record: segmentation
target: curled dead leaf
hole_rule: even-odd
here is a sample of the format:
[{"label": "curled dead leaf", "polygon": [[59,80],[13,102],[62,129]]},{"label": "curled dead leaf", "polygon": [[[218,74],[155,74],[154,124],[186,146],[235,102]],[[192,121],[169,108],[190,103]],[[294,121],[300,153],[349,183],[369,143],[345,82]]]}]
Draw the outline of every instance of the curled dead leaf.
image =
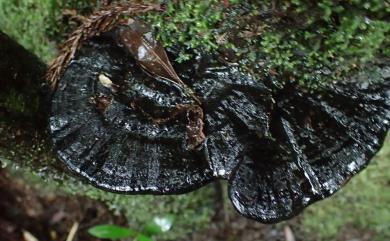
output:
[{"label": "curled dead leaf", "polygon": [[154,37],[152,33],[148,27],[144,24],[137,20],[131,19],[127,22],[129,27],[118,29],[118,39],[126,48],[138,63],[146,70],[152,74],[157,76],[166,78],[178,83],[185,85],[177,74],[172,65],[167,55],[165,50],[161,44]]}]

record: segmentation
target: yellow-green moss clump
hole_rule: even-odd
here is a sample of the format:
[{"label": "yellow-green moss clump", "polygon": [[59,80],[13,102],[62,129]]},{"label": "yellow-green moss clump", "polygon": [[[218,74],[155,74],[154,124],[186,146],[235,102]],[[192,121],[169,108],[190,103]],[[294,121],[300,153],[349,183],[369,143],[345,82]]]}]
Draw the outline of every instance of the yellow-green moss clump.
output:
[{"label": "yellow-green moss clump", "polygon": [[[329,80],[338,79],[352,71],[358,70],[364,65],[378,58],[390,58],[390,7],[388,1],[378,0],[353,0],[339,1],[331,0],[309,1],[298,0],[280,1],[236,0],[225,1],[213,0],[204,0],[196,1],[186,0],[176,1],[148,0],[144,2],[158,2],[166,4],[166,11],[158,14],[154,13],[144,17],[153,27],[159,39],[167,46],[178,44],[184,47],[178,59],[180,61],[190,58],[192,49],[203,49],[211,52],[232,50],[246,70],[260,76],[276,76],[276,84],[282,84],[286,80],[294,79],[307,86],[314,87]],[[87,15],[101,4],[99,0],[41,1],[10,1],[0,0],[0,24],[3,30],[20,39],[21,43],[47,60],[51,58],[55,52],[49,39],[61,42],[65,37],[64,33],[75,27],[78,22],[68,17],[61,17],[63,9],[76,9],[78,14]],[[33,11],[35,15],[30,15],[28,11]]]},{"label": "yellow-green moss clump", "polygon": [[[242,59],[242,65],[255,74],[277,75],[279,80],[295,79],[304,84],[315,86],[324,81],[341,77],[350,71],[356,69],[378,57],[390,57],[390,24],[389,20],[390,8],[388,1],[377,0],[369,1],[359,0],[337,1],[332,0],[306,1],[301,0],[279,1],[240,0],[230,1],[230,5],[226,6],[220,1],[196,1],[184,0],[180,1],[169,1],[166,12],[160,15],[152,15],[147,18],[155,27],[158,37],[167,45],[172,45],[179,42],[189,49],[200,47],[209,51],[215,51],[230,48]],[[184,51],[179,60],[189,58],[189,52]]]}]

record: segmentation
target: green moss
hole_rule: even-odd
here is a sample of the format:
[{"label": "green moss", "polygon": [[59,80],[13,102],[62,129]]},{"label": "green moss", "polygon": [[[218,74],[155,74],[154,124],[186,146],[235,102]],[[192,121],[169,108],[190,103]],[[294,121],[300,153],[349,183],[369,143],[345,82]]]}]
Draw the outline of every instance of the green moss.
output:
[{"label": "green moss", "polygon": [[[389,7],[382,1],[373,1],[367,5],[361,1],[345,1],[341,3],[337,1],[325,0],[312,2],[295,0],[296,1],[284,1],[273,6],[251,5],[253,16],[261,12],[270,12],[270,16],[263,19],[265,23],[256,38],[250,39],[242,46],[250,52],[257,52],[257,58],[250,60],[256,62],[264,62],[263,66],[265,75],[272,69],[280,75],[288,75],[289,79],[293,78],[300,82],[309,86],[315,86],[326,80],[338,79],[350,71],[359,67],[372,60],[379,55],[383,54],[383,50],[389,47],[385,41],[390,35],[390,23],[384,19]],[[248,26],[253,32],[257,30],[252,26]]]},{"label": "green moss", "polygon": [[[387,17],[390,12],[390,6],[385,1],[377,0],[372,1],[354,0],[342,1],[324,0],[313,2],[300,0],[280,1],[262,1],[242,0],[230,1],[230,6],[226,7],[221,0],[205,0],[199,1],[184,0],[180,1],[168,1],[166,11],[160,14],[150,14],[144,17],[154,28],[157,36],[166,47],[179,43],[184,47],[177,61],[181,61],[191,57],[192,49],[203,49],[207,51],[218,51],[233,50],[241,60],[242,67],[251,73],[261,76],[276,75],[280,85],[287,79],[294,79],[306,86],[315,87],[324,82],[339,78],[380,56],[390,57],[390,24]],[[52,44],[47,38],[62,41],[67,33],[76,26],[74,21],[60,15],[63,9],[76,9],[78,14],[87,15],[101,3],[97,0],[91,1],[85,0],[59,1],[47,0],[13,1],[0,0],[0,25],[5,32],[18,39],[24,46],[33,51],[46,60],[51,59],[55,52]],[[156,0],[150,2],[162,2]]]},{"label": "green moss", "polygon": [[0,30],[3,31],[15,39],[26,48],[36,54],[44,60],[47,61],[53,58],[55,54],[55,45],[48,38],[46,34],[47,26],[49,26],[49,22],[52,21],[51,14],[52,4],[56,1],[52,0],[43,0],[39,1],[31,0],[20,1],[16,0],[0,0]]},{"label": "green moss", "polygon": [[161,14],[151,14],[146,17],[147,21],[155,28],[157,37],[163,42],[165,46],[171,46],[180,42],[185,48],[177,61],[187,60],[191,56],[187,50],[202,48],[206,50],[216,49],[218,47],[217,40],[218,24],[222,19],[223,7],[218,0],[211,0],[203,1],[169,1],[166,8],[166,11]]},{"label": "green moss", "polygon": [[374,231],[376,240],[384,241],[390,239],[390,212],[389,208],[390,198],[389,186],[390,180],[390,134],[387,139],[384,147],[381,151],[368,167],[368,168],[355,177],[340,191],[332,197],[309,207],[304,213],[303,218],[303,229],[307,235],[314,236],[316,240],[335,240],[340,233],[343,227],[347,225],[358,229],[362,229]]},{"label": "green moss", "polygon": [[390,11],[388,3],[379,0],[369,1],[352,0],[343,2],[328,0],[324,0],[313,2],[300,0],[282,1],[254,1],[246,0],[236,1],[227,8],[219,1],[195,1],[185,0],[181,1],[169,1],[167,11],[160,15],[148,15],[147,20],[156,28],[156,32],[161,41],[168,47],[179,42],[186,47],[178,60],[186,59],[190,56],[192,48],[202,48],[208,51],[220,51],[228,48],[233,50],[241,59],[242,66],[249,71],[261,76],[270,74],[279,76],[280,82],[286,79],[295,79],[304,85],[315,87],[325,81],[336,79],[374,59],[379,55],[389,57],[390,22],[385,18]]},{"label": "green moss", "polygon": [[76,23],[70,20],[69,16],[63,14],[65,10],[77,9],[77,14],[84,15],[89,15],[101,2],[97,0],[9,0],[0,0],[0,30],[11,36],[27,49],[31,51],[47,62],[54,58],[56,54],[56,42],[61,42],[67,37],[65,36],[76,27]]},{"label": "green moss", "polygon": [[29,94],[27,90],[22,94],[18,91],[12,88],[2,91],[0,98],[0,107],[5,108],[9,112],[15,114],[21,114],[25,116],[34,116],[39,107],[39,102],[40,100],[37,92],[31,89]]},{"label": "green moss", "polygon": [[22,113],[26,111],[25,101],[24,96],[17,92],[13,89],[12,89],[7,93],[3,93],[1,97],[0,98],[0,102],[2,106],[8,110],[13,112]]},{"label": "green moss", "polygon": [[[305,86],[316,87],[324,82],[340,78],[361,67],[379,56],[390,57],[390,24],[387,17],[390,12],[390,6],[385,1],[377,0],[372,1],[354,0],[342,1],[324,0],[313,2],[300,0],[280,1],[265,1],[243,0],[231,1],[228,7],[218,0],[203,0],[199,1],[184,0],[180,1],[167,1],[166,11],[159,14],[153,13],[144,17],[153,27],[158,37],[166,47],[179,43],[183,46],[178,61],[190,58],[193,49],[203,49],[210,52],[233,50],[238,57],[244,69],[259,76],[276,76],[276,84],[280,85],[287,79],[294,79]],[[25,46],[47,60],[54,55],[53,47],[48,38],[60,41],[77,25],[66,17],[61,17],[61,10],[66,9],[76,9],[78,14],[87,15],[101,4],[98,0],[91,1],[85,0],[59,1],[47,0],[13,1],[0,0],[0,24],[3,30],[15,37]],[[157,0],[151,0],[148,2],[162,2]]]}]

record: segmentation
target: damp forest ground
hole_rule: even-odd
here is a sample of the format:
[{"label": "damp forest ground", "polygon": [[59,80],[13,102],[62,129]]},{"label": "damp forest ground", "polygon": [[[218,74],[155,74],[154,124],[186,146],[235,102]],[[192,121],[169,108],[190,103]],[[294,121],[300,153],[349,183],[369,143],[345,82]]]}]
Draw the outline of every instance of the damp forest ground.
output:
[{"label": "damp forest ground", "polygon": [[[53,184],[50,178],[30,174],[30,169],[16,169],[12,166],[7,169],[9,173],[0,172],[0,188],[10,187],[6,197],[0,201],[24,198],[31,200],[24,209],[15,205],[16,209],[29,215],[21,216],[23,228],[33,232],[47,232],[56,229],[58,237],[66,237],[72,223],[85,214],[85,222],[79,232],[83,240],[89,240],[85,234],[87,225],[112,222],[119,224],[127,223],[133,227],[140,226],[154,215],[177,213],[177,221],[172,231],[163,238],[174,240],[238,240],[242,241],[265,240],[285,240],[285,231],[291,229],[297,240],[365,240],[390,240],[390,138],[386,139],[384,147],[367,169],[355,177],[342,189],[332,197],[311,206],[295,219],[275,225],[263,225],[239,217],[230,207],[229,201],[212,186],[207,187],[191,194],[174,197],[125,197],[96,190],[71,179]],[[240,57],[244,69],[257,70],[255,74],[266,75],[278,79],[275,84],[279,85],[281,80],[294,79],[306,86],[312,87],[361,69],[376,59],[389,57],[390,24],[386,19],[390,13],[390,7],[387,1],[374,0],[370,1],[351,0],[338,4],[331,0],[322,0],[312,7],[309,1],[292,0],[288,1],[216,1],[173,1],[168,1],[167,12],[162,15],[151,15],[144,17],[154,28],[165,45],[171,45],[178,41],[189,48],[201,48],[231,54],[225,49],[233,49],[233,55]],[[80,15],[87,15],[98,5],[100,1],[16,0],[0,0],[0,29],[47,62],[55,56],[57,47],[67,34],[80,23]],[[41,207],[56,205],[63,207],[62,214],[66,210],[63,226],[49,220],[49,216],[59,215],[60,209],[44,214]],[[98,213],[91,206],[102,205],[101,202],[86,201],[81,195],[104,202]],[[81,202],[92,209],[93,215],[77,207]],[[184,48],[180,58],[184,59],[191,56]],[[11,104],[17,106],[18,98],[10,98]],[[35,219],[28,216],[35,210]],[[257,19],[261,24],[249,24]],[[0,216],[0,230],[4,223]],[[218,188],[224,188],[223,182]],[[48,224],[40,226],[39,222]]]}]

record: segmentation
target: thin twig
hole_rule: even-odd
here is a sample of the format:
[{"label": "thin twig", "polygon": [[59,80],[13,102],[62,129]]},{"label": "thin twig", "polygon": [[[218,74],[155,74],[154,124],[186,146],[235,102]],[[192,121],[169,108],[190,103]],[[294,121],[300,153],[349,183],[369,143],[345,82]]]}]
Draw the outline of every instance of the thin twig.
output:
[{"label": "thin twig", "polygon": [[79,225],[78,221],[77,223],[76,221],[72,226],[67,237],[66,241],[73,241],[78,229]]},{"label": "thin twig", "polygon": [[38,239],[29,232],[25,230],[23,230],[23,239],[26,241],[39,241]]},{"label": "thin twig", "polygon": [[289,227],[291,226],[286,225],[285,227],[284,225],[284,229],[285,239],[287,241],[294,241],[296,240],[293,232],[291,228]]}]

